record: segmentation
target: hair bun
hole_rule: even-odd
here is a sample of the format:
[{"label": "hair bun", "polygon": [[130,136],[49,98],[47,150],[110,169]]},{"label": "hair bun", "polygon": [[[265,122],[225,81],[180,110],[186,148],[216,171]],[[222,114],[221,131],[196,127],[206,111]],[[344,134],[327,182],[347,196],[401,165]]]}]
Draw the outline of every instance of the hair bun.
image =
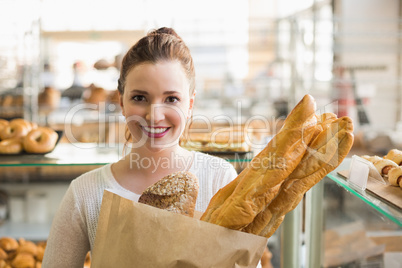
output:
[{"label": "hair bun", "polygon": [[181,38],[176,32],[174,29],[167,27],[161,27],[161,28],[153,30],[147,34],[149,35],[149,36],[161,34],[167,34],[172,35],[181,40]]}]

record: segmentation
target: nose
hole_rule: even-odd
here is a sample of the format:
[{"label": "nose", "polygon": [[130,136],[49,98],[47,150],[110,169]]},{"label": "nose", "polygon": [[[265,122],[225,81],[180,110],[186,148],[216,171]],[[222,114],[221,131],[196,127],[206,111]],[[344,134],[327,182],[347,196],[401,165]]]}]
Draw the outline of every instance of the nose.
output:
[{"label": "nose", "polygon": [[150,124],[151,125],[157,124],[165,119],[165,114],[164,110],[163,105],[153,104],[148,107],[146,116],[145,117],[145,118]]}]

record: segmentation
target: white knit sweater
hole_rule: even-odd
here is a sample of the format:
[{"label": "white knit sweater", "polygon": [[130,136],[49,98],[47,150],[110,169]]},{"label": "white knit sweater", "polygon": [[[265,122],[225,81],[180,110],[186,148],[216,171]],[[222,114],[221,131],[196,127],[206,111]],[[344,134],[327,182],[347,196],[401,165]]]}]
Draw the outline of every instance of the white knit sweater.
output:
[{"label": "white knit sweater", "polygon": [[[93,248],[96,234],[97,225],[104,189],[110,189],[124,192],[125,197],[128,196],[131,200],[138,201],[139,195],[132,192],[122,187],[114,178],[111,171],[111,164],[107,165],[84,174],[72,181],[53,220],[42,265],[43,268],[50,268],[55,267],[82,268],[86,253]],[[194,155],[194,160],[189,170],[192,173],[199,179],[199,193],[196,204],[196,211],[205,211],[212,196],[220,189],[236,177],[237,173],[231,164],[220,158],[197,152]]]}]

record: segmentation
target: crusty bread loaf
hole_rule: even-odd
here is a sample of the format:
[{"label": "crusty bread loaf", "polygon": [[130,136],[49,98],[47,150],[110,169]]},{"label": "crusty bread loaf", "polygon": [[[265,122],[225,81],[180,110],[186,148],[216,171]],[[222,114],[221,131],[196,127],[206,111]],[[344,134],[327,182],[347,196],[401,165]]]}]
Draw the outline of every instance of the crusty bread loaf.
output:
[{"label": "crusty bread loaf", "polygon": [[193,217],[199,186],[197,177],[189,172],[177,172],[166,176],[154,184],[148,187],[141,195],[138,202],[146,204],[169,211]]},{"label": "crusty bread loaf", "polygon": [[319,122],[318,122],[322,129],[323,130],[328,127],[329,127],[330,124],[337,119],[337,118],[336,114],[331,113],[327,112],[329,113],[324,113],[320,115],[320,117]]},{"label": "crusty bread loaf", "polygon": [[282,183],[295,168],[303,156],[309,143],[318,134],[317,125],[317,117],[315,114],[316,105],[314,100],[311,95],[306,95],[295,107],[286,119],[282,128],[269,143],[250,163],[240,174],[234,181],[223,188],[212,198],[206,211],[201,218],[202,220],[232,229],[239,230],[243,228],[253,221],[254,217],[265,208],[268,203],[276,196]]},{"label": "crusty bread loaf", "polygon": [[306,192],[323,178],[327,174],[333,170],[341,163],[348,153],[353,143],[353,125],[351,119],[347,117],[343,117],[332,121],[316,138],[309,146],[306,153],[295,170],[289,176],[282,185],[278,194],[273,200],[262,212],[257,215],[252,223],[242,230],[243,231],[269,237],[273,234],[282,222],[285,215],[297,206]]},{"label": "crusty bread loaf", "polygon": [[[229,228],[267,237],[271,236],[279,226],[288,212],[294,209],[301,200],[306,192],[340,164],[350,151],[353,143],[353,124],[349,117],[338,118],[332,113],[325,113],[319,116],[315,115],[315,102],[311,96],[306,95],[298,105],[294,108],[285,121],[283,127],[260,154],[253,158],[249,165],[241,172],[237,178],[217,192],[211,200],[207,209],[201,218],[202,220]],[[280,163],[273,164],[276,159],[281,159]]]}]

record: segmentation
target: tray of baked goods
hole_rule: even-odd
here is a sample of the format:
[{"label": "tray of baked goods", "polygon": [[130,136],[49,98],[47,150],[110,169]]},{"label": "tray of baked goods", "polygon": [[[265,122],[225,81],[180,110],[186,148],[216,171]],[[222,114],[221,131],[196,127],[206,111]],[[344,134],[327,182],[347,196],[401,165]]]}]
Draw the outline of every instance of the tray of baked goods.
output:
[{"label": "tray of baked goods", "polygon": [[9,121],[8,120],[0,119],[0,156],[21,155],[44,155],[53,151],[56,146],[59,142],[63,135],[63,131],[59,130],[54,130],[48,127],[43,127],[21,118],[17,118]]},{"label": "tray of baked goods", "polygon": [[[366,160],[369,165],[373,167],[368,176],[366,190],[381,199],[401,209],[402,209],[402,151],[397,149],[391,149],[385,156],[371,155],[367,155],[357,156],[361,159]],[[350,170],[344,170],[337,173],[348,180]]]},{"label": "tray of baked goods", "polygon": [[[0,237],[0,267],[8,267],[12,268],[23,267],[41,267],[44,254],[46,247],[46,241],[41,241],[37,242],[26,240],[23,238],[16,239],[12,237],[3,236],[5,237]],[[91,263],[89,251],[86,256],[85,261],[83,268],[89,268]]]},{"label": "tray of baked goods", "polygon": [[215,127],[210,130],[206,129],[201,129],[188,131],[184,133],[180,140],[180,145],[191,150],[206,152],[213,154],[217,154],[221,155],[238,153],[236,154],[245,154],[250,153],[251,149],[250,142],[248,142],[248,136],[246,130],[242,127],[223,127],[217,128]]}]

